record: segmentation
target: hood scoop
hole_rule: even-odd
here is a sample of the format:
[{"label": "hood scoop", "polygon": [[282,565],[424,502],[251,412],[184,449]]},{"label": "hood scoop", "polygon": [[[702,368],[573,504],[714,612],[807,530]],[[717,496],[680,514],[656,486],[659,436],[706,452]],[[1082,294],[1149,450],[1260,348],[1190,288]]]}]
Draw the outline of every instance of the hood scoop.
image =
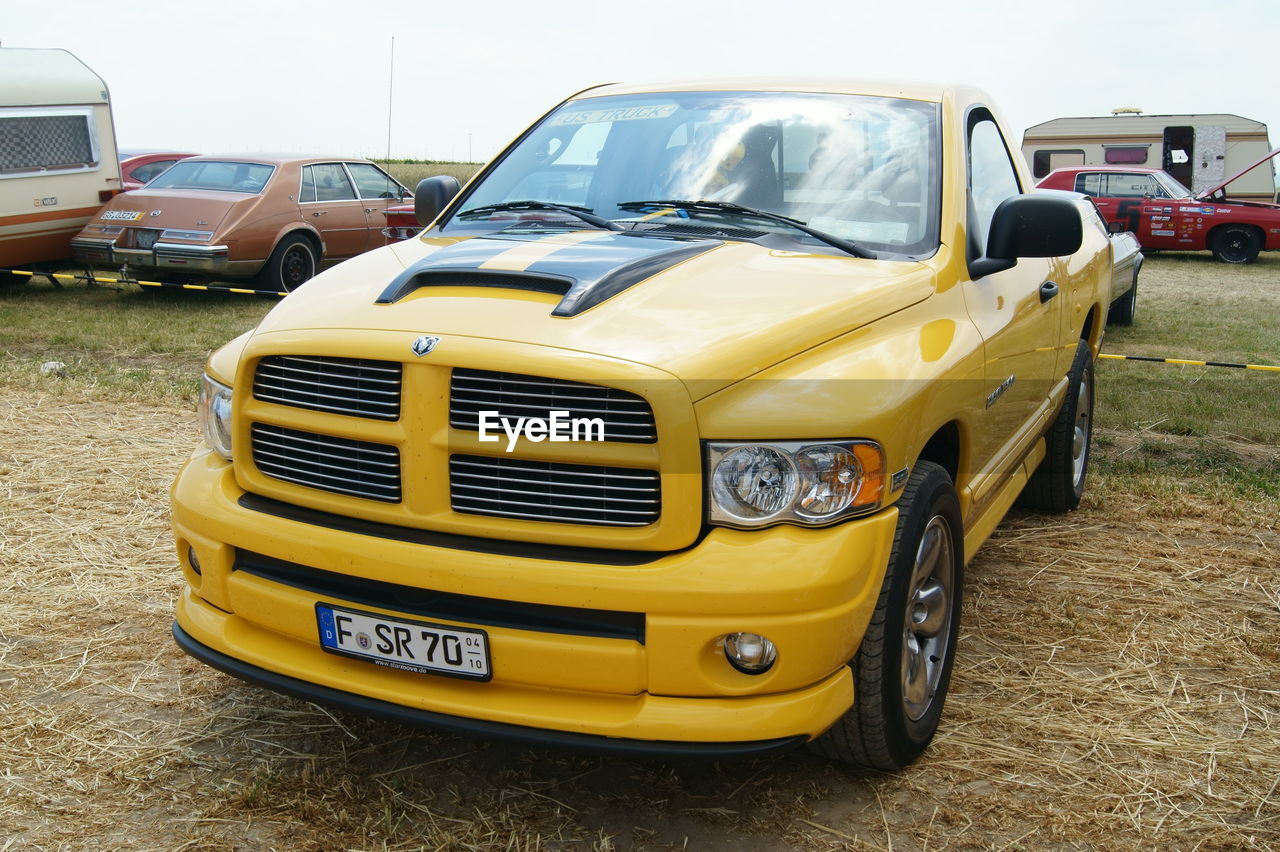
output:
[{"label": "hood scoop", "polygon": [[551,315],[562,317],[572,317],[675,265],[722,245],[718,239],[674,239],[603,231],[583,239],[566,240],[564,234],[539,237],[507,235],[479,237],[447,246],[405,269],[379,295],[376,304],[392,304],[424,287],[490,287],[548,293],[562,297]]}]

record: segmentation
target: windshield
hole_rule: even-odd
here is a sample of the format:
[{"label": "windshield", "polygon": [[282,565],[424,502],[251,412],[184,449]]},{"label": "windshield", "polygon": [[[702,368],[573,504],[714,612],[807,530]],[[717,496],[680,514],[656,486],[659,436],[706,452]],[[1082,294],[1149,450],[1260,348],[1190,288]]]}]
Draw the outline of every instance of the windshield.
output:
[{"label": "windshield", "polygon": [[198,161],[184,160],[177,163],[147,184],[147,189],[163,188],[217,190],[254,194],[261,192],[274,171],[274,167],[266,164],[224,161]]},{"label": "windshield", "polygon": [[871,248],[888,257],[920,257],[934,252],[938,244],[938,104],[890,98],[800,93],[679,92],[580,99],[566,104],[547,117],[518,143],[468,196],[445,229],[488,229],[553,222],[564,228],[583,225],[562,212],[546,210],[467,211],[518,201],[535,201],[577,207],[636,230],[680,227],[686,234],[731,224],[742,234],[779,234],[819,250],[832,250],[820,240],[782,224],[726,209],[635,207],[635,201],[664,200],[728,202],[795,219],[812,229]]},{"label": "windshield", "polygon": [[1190,198],[1192,195],[1191,191],[1169,173],[1163,171],[1156,174],[1155,177],[1170,195],[1171,198]]}]

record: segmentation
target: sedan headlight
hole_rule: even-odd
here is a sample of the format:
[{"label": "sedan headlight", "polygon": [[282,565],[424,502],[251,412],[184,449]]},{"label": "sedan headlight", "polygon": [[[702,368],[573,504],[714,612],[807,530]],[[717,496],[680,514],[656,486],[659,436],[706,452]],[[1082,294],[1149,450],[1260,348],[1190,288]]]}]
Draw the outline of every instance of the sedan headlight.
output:
[{"label": "sedan headlight", "polygon": [[231,422],[232,389],[212,379],[207,374],[203,376],[199,401],[199,417],[206,445],[230,462],[232,456]]},{"label": "sedan headlight", "polygon": [[878,443],[862,440],[840,440],[820,442],[708,443],[710,521],[716,524],[738,527],[755,527],[782,522],[819,525],[880,508],[884,490],[884,452]]}]

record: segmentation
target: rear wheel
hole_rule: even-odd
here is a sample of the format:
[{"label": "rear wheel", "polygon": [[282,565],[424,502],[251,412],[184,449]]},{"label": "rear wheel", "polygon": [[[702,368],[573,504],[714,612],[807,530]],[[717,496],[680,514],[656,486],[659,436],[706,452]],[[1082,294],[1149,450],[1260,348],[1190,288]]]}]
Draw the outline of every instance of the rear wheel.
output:
[{"label": "rear wheel", "polygon": [[1108,314],[1107,323],[1112,325],[1129,326],[1133,324],[1136,312],[1136,298],[1138,283],[1138,268],[1135,266],[1131,287],[1125,295],[1111,304]]},{"label": "rear wheel", "polygon": [[854,679],[854,704],[834,726],[811,744],[811,749],[836,760],[884,770],[897,770],[907,765],[925,749],[937,729],[949,683],[959,625],[963,570],[962,520],[956,491],[944,467],[922,460],[916,466],[898,503],[899,517],[889,564],[873,616],[851,665]]},{"label": "rear wheel", "polygon": [[257,283],[262,288],[278,292],[289,292],[299,287],[316,274],[316,252],[310,240],[299,234],[292,234],[283,239],[276,247],[257,279]]},{"label": "rear wheel", "polygon": [[1211,245],[1211,249],[1215,258],[1222,262],[1236,264],[1251,263],[1256,259],[1261,248],[1261,242],[1257,233],[1253,228],[1237,225],[1229,225],[1215,232]]},{"label": "rear wheel", "polygon": [[1031,509],[1059,513],[1075,509],[1082,499],[1092,444],[1092,421],[1094,397],[1094,359],[1087,341],[1079,340],[1069,378],[1067,396],[1046,436],[1046,455],[1027,484],[1021,496],[1021,503]]}]

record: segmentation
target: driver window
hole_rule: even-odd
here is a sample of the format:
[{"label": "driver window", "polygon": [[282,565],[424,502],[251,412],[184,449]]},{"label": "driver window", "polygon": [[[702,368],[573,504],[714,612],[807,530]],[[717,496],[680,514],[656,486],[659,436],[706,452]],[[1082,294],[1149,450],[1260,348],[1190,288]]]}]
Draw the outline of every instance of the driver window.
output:
[{"label": "driver window", "polygon": [[1008,197],[1021,194],[1017,177],[999,129],[993,120],[979,112],[971,120],[968,150],[970,219],[969,228],[969,239],[976,258],[984,255],[992,218],[998,205]]},{"label": "driver window", "polygon": [[400,185],[375,166],[364,163],[346,163],[347,167],[355,181],[360,197],[364,199],[387,199],[399,197]]}]

